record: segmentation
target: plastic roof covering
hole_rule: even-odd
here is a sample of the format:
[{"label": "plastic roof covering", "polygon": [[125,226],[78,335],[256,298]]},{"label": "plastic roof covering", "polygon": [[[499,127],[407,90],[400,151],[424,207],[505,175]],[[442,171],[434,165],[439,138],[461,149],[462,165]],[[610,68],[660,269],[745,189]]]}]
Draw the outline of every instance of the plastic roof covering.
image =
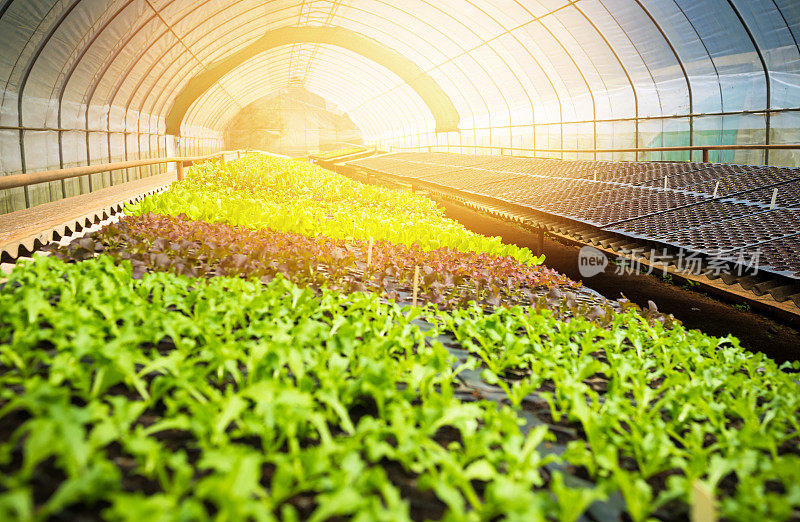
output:
[{"label": "plastic roof covering", "polygon": [[182,125],[183,143],[219,149],[225,122],[250,101],[277,92],[295,78],[351,115],[368,139],[387,145],[475,144],[551,148],[659,145],[653,138],[676,132],[692,143],[795,141],[791,135],[800,125],[800,66],[800,2],[793,0],[89,0],[0,0],[0,168],[4,173],[160,153],[167,148],[163,123],[178,90],[205,68],[274,29],[289,26],[337,26],[367,35],[413,61],[439,84],[459,110],[460,132],[436,135],[431,110],[390,70],[344,49],[301,42],[269,51],[234,69],[194,103]]},{"label": "plastic roof covering", "polygon": [[[353,52],[327,45],[300,44],[283,46],[262,54],[230,72],[194,103],[186,116],[186,124],[204,128],[220,128],[244,106],[256,101],[268,93],[277,93],[286,87],[292,79],[302,79],[307,89],[331,101],[335,100],[339,108],[347,111],[362,131],[374,137],[387,132],[397,135],[432,131],[431,127],[418,127],[431,123],[431,112],[417,94],[394,73]],[[380,105],[370,107],[369,97],[375,94],[373,90],[363,88],[364,84],[387,92]],[[231,96],[237,100],[237,104],[227,103]]]}]

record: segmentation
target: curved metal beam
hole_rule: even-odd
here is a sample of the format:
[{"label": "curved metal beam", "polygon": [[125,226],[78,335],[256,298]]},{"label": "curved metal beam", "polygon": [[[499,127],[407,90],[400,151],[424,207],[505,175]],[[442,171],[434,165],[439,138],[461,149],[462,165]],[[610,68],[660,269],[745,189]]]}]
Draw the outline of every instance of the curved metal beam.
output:
[{"label": "curved metal beam", "polygon": [[5,0],[5,2],[1,5],[0,6],[0,18],[2,18],[5,13],[9,8],[14,1],[15,0]]},{"label": "curved metal beam", "polygon": [[407,83],[424,101],[434,116],[438,132],[458,131],[459,114],[451,99],[433,79],[422,71],[415,63],[375,40],[345,28],[337,27],[326,27],[305,26],[281,28],[271,31],[241,50],[211,65],[187,83],[177,96],[166,118],[166,134],[180,135],[180,125],[186,113],[193,102],[226,74],[260,53],[279,46],[300,43],[325,44],[344,48],[370,59],[392,71]]},{"label": "curved metal beam", "polygon": [[[670,49],[677,63],[681,70],[685,80],[687,88],[689,106],[688,110],[689,124],[689,145],[694,146],[694,97],[693,88],[685,65],[672,41],[668,37],[664,29],[656,20],[652,13],[644,6],[641,0],[634,0],[639,7],[650,20]],[[689,160],[693,159],[690,151],[689,156]]]},{"label": "curved metal beam", "polygon": [[[764,73],[766,87],[765,91],[766,101],[765,124],[766,122],[765,137],[765,144],[769,145],[771,142],[771,108],[772,104],[771,81],[771,74],[763,52],[751,28],[747,23],[739,10],[736,6],[733,0],[728,0],[729,4],[745,31],[755,50]],[[769,166],[769,149],[765,149],[764,164]]]}]

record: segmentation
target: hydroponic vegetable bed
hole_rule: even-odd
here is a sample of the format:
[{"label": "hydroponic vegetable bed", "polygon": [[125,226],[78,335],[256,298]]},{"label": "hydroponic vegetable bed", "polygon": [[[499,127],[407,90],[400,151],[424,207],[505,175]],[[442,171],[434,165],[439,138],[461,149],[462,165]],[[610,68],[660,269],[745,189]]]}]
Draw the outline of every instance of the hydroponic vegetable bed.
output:
[{"label": "hydroponic vegetable bed", "polygon": [[746,352],[734,338],[718,339],[687,329],[652,305],[645,311],[626,301],[608,302],[546,267],[529,251],[469,232],[421,196],[361,184],[301,162],[250,155],[228,164],[210,163],[194,168],[169,190],[128,208],[122,221],[17,267],[0,290],[0,519],[227,520],[613,520],[685,520],[692,509],[712,508],[728,520],[800,520],[800,389],[794,364],[780,368],[764,356]]}]

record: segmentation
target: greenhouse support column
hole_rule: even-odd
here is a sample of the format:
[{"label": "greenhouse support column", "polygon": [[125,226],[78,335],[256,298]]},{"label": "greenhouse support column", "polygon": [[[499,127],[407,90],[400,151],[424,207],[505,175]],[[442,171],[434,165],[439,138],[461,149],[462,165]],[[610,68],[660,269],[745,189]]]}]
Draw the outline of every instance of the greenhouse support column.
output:
[{"label": "greenhouse support column", "polygon": [[[90,134],[88,128],[88,120],[87,121],[87,129],[85,130],[86,144],[86,164],[91,166],[90,153]],[[89,193],[93,192],[93,180],[92,175],[88,175]],[[87,108],[87,114],[88,110]],[[88,113],[87,117],[88,118]]]},{"label": "greenhouse support column", "polygon": [[[57,138],[59,158],[59,168],[64,169],[63,140],[62,135],[63,131],[59,123],[57,131]],[[62,194],[62,199],[65,199],[67,197],[66,190],[66,184],[65,180],[61,180],[60,182]]]},{"label": "greenhouse support column", "polygon": [[[123,134],[123,147],[124,161],[129,161],[128,145],[129,131],[127,131],[127,123],[125,120],[124,125],[124,129],[126,129]],[[130,169],[125,169],[125,176],[126,182],[131,182]]]},{"label": "greenhouse support column", "polygon": [[[21,123],[20,124],[19,134],[20,144],[20,151],[21,173],[27,173],[25,154],[24,137],[24,130]],[[26,208],[30,208],[30,202],[29,189],[27,185],[23,187],[25,206]],[[20,115],[20,121],[22,120]]]}]

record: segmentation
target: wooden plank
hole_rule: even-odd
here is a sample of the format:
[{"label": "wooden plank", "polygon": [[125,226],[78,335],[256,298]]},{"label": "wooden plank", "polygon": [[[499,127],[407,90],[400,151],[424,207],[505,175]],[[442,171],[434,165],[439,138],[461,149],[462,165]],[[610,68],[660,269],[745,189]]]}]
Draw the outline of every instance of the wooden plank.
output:
[{"label": "wooden plank", "polygon": [[81,227],[120,211],[125,203],[136,201],[146,195],[166,189],[176,178],[176,173],[170,172],[110,187],[93,192],[44,204],[0,216],[0,256],[14,259],[20,255],[21,250],[30,252],[38,245],[44,245],[53,240],[56,235],[61,236],[68,230],[74,230],[77,226]]}]

